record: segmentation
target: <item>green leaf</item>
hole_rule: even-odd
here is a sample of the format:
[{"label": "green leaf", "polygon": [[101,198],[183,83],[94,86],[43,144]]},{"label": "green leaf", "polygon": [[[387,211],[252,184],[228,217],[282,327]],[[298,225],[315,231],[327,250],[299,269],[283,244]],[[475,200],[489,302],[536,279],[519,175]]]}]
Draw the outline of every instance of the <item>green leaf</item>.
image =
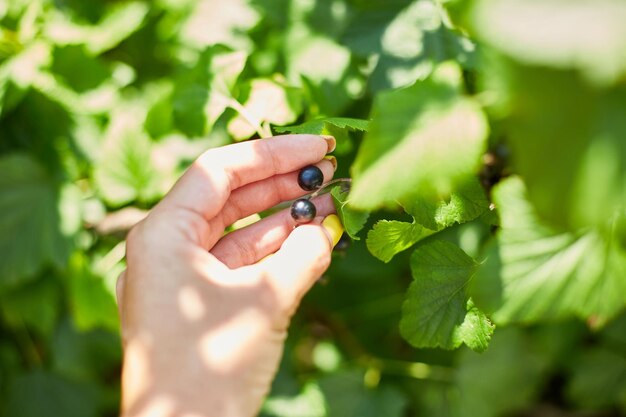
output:
[{"label": "green leaf", "polygon": [[292,397],[280,396],[269,397],[266,401],[263,407],[263,411],[270,416],[275,417],[326,417],[325,404],[325,399],[318,385],[314,383],[307,383],[300,394]]},{"label": "green leaf", "polygon": [[119,315],[115,296],[107,288],[103,278],[92,271],[85,256],[74,255],[70,261],[70,267],[68,271],[67,282],[71,313],[77,328],[83,331],[101,327],[114,332],[119,331]]},{"label": "green leaf", "polygon": [[154,200],[158,194],[156,172],[151,162],[151,144],[149,138],[144,134],[133,129],[112,129],[107,135],[100,158],[95,165],[95,182],[102,197],[109,205],[117,207],[137,200],[144,202]]},{"label": "green leaf", "polygon": [[183,71],[177,80],[172,99],[173,117],[176,126],[184,133],[189,136],[204,136],[209,132],[217,120],[231,104],[233,99],[231,93],[235,83],[245,66],[247,55],[242,52],[234,52],[219,45],[208,49],[203,53],[195,64]]},{"label": "green leaf", "polygon": [[27,155],[19,154],[12,154],[0,158],[0,240],[0,291],[28,281],[43,267],[51,265],[61,268],[67,261],[72,245],[71,239],[75,234],[80,222],[79,203],[69,188],[60,188],[45,169]]},{"label": "green leaf", "polygon": [[58,47],[53,50],[51,72],[58,76],[69,86],[78,92],[85,92],[99,86],[111,77],[111,73],[104,63],[95,57],[89,55],[83,46],[71,45],[62,47]]},{"label": "green leaf", "polygon": [[96,417],[98,404],[98,392],[93,386],[82,383],[76,383],[47,372],[38,370],[18,376],[9,384],[5,409],[5,414],[14,417],[40,417],[45,415],[71,417]]},{"label": "green leaf", "polygon": [[[618,0],[582,0],[565,3],[559,0],[547,0],[539,2],[530,2],[522,0],[481,0],[476,2],[472,15],[473,25],[479,36],[489,44],[521,62],[538,66],[549,66],[557,68],[575,68],[581,70],[589,78],[603,83],[617,81],[626,71],[626,29],[623,24],[626,19],[626,4]],[[528,26],[528,22],[533,22],[532,31]],[[584,20],[584,30],[580,25]]]},{"label": "green leaf", "polygon": [[273,129],[279,133],[311,134],[320,135],[329,135],[335,137],[337,144],[335,154],[346,154],[352,150],[352,143],[348,132],[355,131],[359,131],[366,132],[369,128],[369,120],[336,117],[334,118],[322,118],[309,121],[299,125],[291,126],[277,126]]},{"label": "green leaf", "polygon": [[369,212],[355,210],[350,206],[349,191],[343,191],[340,185],[332,188],[331,193],[337,212],[347,234],[354,240],[360,240],[357,234],[364,226],[369,216]]},{"label": "green leaf", "polygon": [[365,57],[374,58],[369,68],[368,88],[374,92],[407,86],[418,80],[423,80],[435,69],[437,64],[449,60],[454,60],[467,67],[473,67],[475,45],[471,40],[451,28],[449,22],[445,25],[446,11],[435,1],[426,1],[397,0],[382,2],[358,2],[354,7],[355,13],[341,40],[356,54]]},{"label": "green leaf", "polygon": [[43,30],[47,38],[58,45],[70,45],[83,44],[91,53],[98,55],[113,48],[134,33],[142,26],[149,11],[148,5],[143,2],[133,1],[117,4],[109,9],[106,14],[97,25],[85,25],[76,23],[68,19],[63,13],[53,13],[51,18],[46,21]]},{"label": "green leaf", "polygon": [[594,317],[595,323],[602,324],[621,310],[626,304],[626,282],[623,278],[626,273],[626,253],[614,236],[608,239],[593,230],[586,230],[575,233],[559,232],[541,222],[527,198],[524,184],[519,177],[512,177],[497,185],[492,194],[501,216],[501,228],[494,243],[488,250],[486,259],[479,268],[472,284],[471,293],[478,306],[485,310],[498,325],[513,322],[535,322],[546,318],[559,319],[574,315],[584,318]]},{"label": "green leaf", "polygon": [[61,303],[62,299],[62,295],[59,287],[51,275],[32,283],[28,283],[4,294],[0,298],[0,310],[5,323],[15,328],[21,328],[25,325],[35,330],[40,334],[46,337],[50,337],[54,330],[62,307]]},{"label": "green leaf", "polygon": [[462,183],[475,172],[484,149],[487,132],[487,123],[480,109],[472,100],[458,96],[456,85],[451,85],[450,77],[454,78],[453,84],[459,80],[458,68],[444,67],[430,79],[405,89],[384,93],[377,96],[373,111],[373,120],[360,148],[352,168],[354,182],[351,195],[356,208],[374,209],[397,200],[406,201],[421,195],[431,198],[440,198],[453,192],[456,185]]},{"label": "green leaf", "polygon": [[299,88],[292,87],[271,79],[253,79],[242,88],[242,111],[237,109],[239,113],[236,117],[229,121],[228,128],[229,133],[237,139],[246,139],[253,135],[256,131],[255,127],[264,123],[281,124],[293,123],[303,111],[303,94]]},{"label": "green leaf", "polygon": [[545,381],[546,361],[533,350],[528,340],[519,329],[508,328],[498,330],[494,336],[487,351],[479,354],[469,350],[461,351],[454,379],[459,395],[454,414],[460,417],[493,417],[513,415],[533,404],[542,385]]},{"label": "green leaf", "polygon": [[397,221],[379,220],[368,233],[366,242],[368,250],[379,259],[387,263],[397,254],[409,248],[419,241],[435,233],[435,231],[428,229],[417,223],[412,223]]},{"label": "green leaf", "polygon": [[624,86],[602,89],[591,86],[575,72],[522,66],[504,59],[494,59],[485,77],[488,81],[487,90],[499,99],[497,106],[503,120],[499,127],[507,137],[515,170],[521,175],[528,186],[528,193],[540,216],[561,228],[571,230],[591,226],[608,228],[607,221],[618,210],[626,206],[626,176],[622,175],[626,167],[626,146],[623,138],[626,131],[626,90]]},{"label": "green leaf", "polygon": [[[248,33],[258,22],[260,17],[246,0],[232,0],[227,2],[206,2],[190,1],[191,11],[186,13],[187,19],[179,23],[175,33],[182,45],[200,50],[219,44],[227,45],[238,50],[248,50],[252,48]],[[177,6],[182,2],[178,1]]]},{"label": "green leaf", "polygon": [[319,34],[302,24],[295,24],[286,36],[285,45],[286,77],[291,85],[304,85],[310,93],[312,104],[310,111],[314,114],[329,115],[340,114],[350,102],[353,97],[349,93],[349,87],[350,81],[359,80],[361,76],[359,70],[351,62],[351,55],[349,49],[330,38]]},{"label": "green leaf", "polygon": [[494,327],[484,314],[477,309],[466,293],[466,287],[476,267],[475,261],[464,253],[458,246],[444,240],[435,240],[417,248],[411,258],[411,268],[414,281],[410,286],[402,310],[402,318],[400,322],[400,331],[403,337],[413,345],[420,348],[428,348],[440,347],[446,349],[455,349],[463,343],[477,351],[484,351],[488,346]]},{"label": "green leaf", "polygon": [[403,393],[390,386],[380,386],[375,389],[369,389],[364,386],[364,376],[362,372],[356,371],[344,371],[330,375],[319,380],[319,385],[323,392],[326,399],[327,409],[327,417],[344,417],[348,416],[371,417],[403,417],[407,404],[407,400]]},{"label": "green leaf", "polygon": [[333,126],[342,130],[367,132],[369,128],[369,121],[367,120],[349,118],[336,117],[332,118],[322,118],[309,121],[299,125],[289,126],[278,126],[273,129],[280,133],[312,134],[319,135],[326,135],[332,133],[329,129]]},{"label": "green leaf", "polygon": [[417,222],[432,230],[441,230],[456,224],[461,224],[473,220],[477,218],[487,211],[490,204],[484,190],[476,178],[471,177],[470,180],[458,186],[448,199],[433,200],[422,196],[417,196],[401,202],[407,212],[413,216]]}]

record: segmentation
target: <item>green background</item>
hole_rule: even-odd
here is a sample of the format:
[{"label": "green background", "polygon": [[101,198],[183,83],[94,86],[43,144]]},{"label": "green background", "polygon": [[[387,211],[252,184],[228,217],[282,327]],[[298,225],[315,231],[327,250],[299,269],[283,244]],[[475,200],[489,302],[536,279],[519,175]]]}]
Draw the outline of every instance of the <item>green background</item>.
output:
[{"label": "green background", "polygon": [[124,268],[124,234],[159,200],[195,157],[208,148],[285,131],[331,134],[337,136],[338,177],[353,177],[351,195],[339,196],[344,222],[356,239],[348,249],[336,252],[331,268],[304,301],[291,326],[283,362],[261,415],[269,417],[377,417],[618,416],[626,414],[626,225],[626,4],[618,0],[475,0],[154,0],[0,0],[0,417],[117,416],[121,352],[114,280]]}]

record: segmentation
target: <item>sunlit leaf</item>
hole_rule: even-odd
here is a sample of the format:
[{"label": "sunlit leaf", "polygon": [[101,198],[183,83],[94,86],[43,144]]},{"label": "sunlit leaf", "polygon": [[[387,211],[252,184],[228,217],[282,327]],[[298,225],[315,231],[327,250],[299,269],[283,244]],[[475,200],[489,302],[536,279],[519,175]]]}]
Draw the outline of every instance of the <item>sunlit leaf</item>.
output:
[{"label": "sunlit leaf", "polygon": [[218,0],[201,0],[195,2],[194,7],[187,20],[183,22],[178,34],[184,44],[200,49],[217,44],[223,44],[241,50],[250,50],[250,42],[245,32],[254,26],[259,20],[259,14],[244,0],[230,0],[226,2]]},{"label": "sunlit leaf", "polygon": [[274,417],[326,417],[325,399],[319,387],[313,383],[308,383],[303,389],[301,393],[293,397],[279,396],[271,397],[267,399],[262,410],[268,415]]},{"label": "sunlit leaf", "polygon": [[606,222],[617,210],[626,206],[626,177],[622,174],[626,168],[626,143],[623,138],[626,127],[626,88],[620,87],[599,90],[588,84],[576,72],[523,66],[505,59],[494,59],[485,81],[486,89],[498,96],[497,109],[505,117],[500,127],[506,133],[514,166],[527,183],[529,196],[541,216],[560,228],[571,230],[589,226],[606,227]]},{"label": "sunlit leaf", "polygon": [[375,103],[372,122],[352,168],[354,182],[351,196],[353,204],[357,207],[371,209],[399,200],[406,201],[413,197],[422,195],[429,199],[449,195],[457,185],[467,180],[476,169],[484,149],[487,132],[487,124],[481,110],[473,101],[458,96],[455,88],[447,82],[441,82],[436,79],[430,79],[405,89],[379,94]]},{"label": "sunlit leaf", "polygon": [[151,162],[151,147],[149,139],[141,133],[131,129],[108,134],[100,159],[96,164],[95,177],[100,194],[110,204],[114,206],[120,206],[136,200],[145,201],[151,201],[158,193],[157,174]]},{"label": "sunlit leaf", "polygon": [[233,52],[226,48],[217,46],[206,50],[200,57],[197,63],[183,72],[177,80],[172,98],[173,119],[177,127],[188,136],[203,136],[209,132],[217,120],[231,104],[232,96],[231,92],[237,79],[243,70],[248,56],[242,52]]},{"label": "sunlit leaf", "polygon": [[457,223],[464,223],[475,219],[485,212],[488,208],[490,203],[482,187],[476,178],[470,178],[467,182],[459,185],[449,197],[438,201],[420,196],[415,196],[401,202],[407,212],[413,216],[417,222],[432,230],[440,230],[451,226]]},{"label": "sunlit leaf", "polygon": [[332,126],[342,130],[367,132],[369,128],[369,120],[336,117],[334,118],[324,118],[312,120],[299,125],[291,126],[278,126],[274,128],[277,132],[282,133],[313,134],[322,135],[331,134]]},{"label": "sunlit leaf", "polygon": [[48,39],[59,45],[68,45],[83,44],[92,54],[100,54],[113,48],[140,28],[149,11],[147,4],[137,1],[118,3],[110,8],[106,14],[97,25],[84,25],[69,20],[67,16],[56,11],[44,26],[44,31]]},{"label": "sunlit leaf", "polygon": [[479,306],[489,313],[496,323],[533,322],[549,317],[556,319],[574,315],[584,318],[594,317],[594,321],[601,324],[621,310],[626,304],[626,282],[623,278],[626,271],[626,252],[613,235],[608,239],[594,230],[583,230],[576,233],[559,232],[538,220],[534,209],[527,199],[524,183],[518,177],[512,177],[497,186],[494,192],[494,199],[500,213],[502,224],[495,243],[488,249],[486,260],[479,268],[472,284],[472,295]]},{"label": "sunlit leaf", "polygon": [[435,231],[426,228],[419,224],[397,221],[379,220],[368,233],[366,242],[369,252],[384,262],[389,262],[396,254],[409,248],[419,241],[435,233]]},{"label": "sunlit leaf", "polygon": [[354,15],[342,38],[343,42],[355,53],[362,56],[374,57],[368,84],[369,89],[375,92],[388,89],[403,87],[413,84],[417,80],[423,80],[434,70],[437,64],[449,59],[453,59],[465,66],[469,67],[473,65],[475,47],[472,41],[444,24],[445,12],[437,2],[427,1],[396,0],[383,2],[357,2]]},{"label": "sunlit leaf", "polygon": [[228,131],[237,139],[243,139],[248,138],[256,132],[257,127],[265,123],[280,124],[286,124],[294,122],[303,110],[303,98],[301,90],[270,79],[253,79],[249,84],[242,88],[242,107],[239,111],[238,115],[228,123]]},{"label": "sunlit leaf", "polygon": [[476,262],[455,245],[444,240],[434,240],[419,247],[411,256],[411,268],[414,280],[409,288],[402,310],[402,318],[400,324],[400,330],[403,337],[416,347],[440,347],[446,349],[458,348],[462,343],[477,351],[483,351],[487,348],[495,327],[481,311],[476,308],[467,294],[466,287],[476,267]]},{"label": "sunlit leaf", "polygon": [[[498,49],[519,61],[534,65],[581,69],[590,79],[604,83],[615,81],[626,72],[626,27],[622,24],[626,18],[626,4],[619,0],[581,0],[565,3],[560,0],[546,0],[538,2],[530,2],[522,0],[482,0],[477,2],[472,14],[473,25],[479,36]],[[527,25],[532,21],[532,31]]]}]

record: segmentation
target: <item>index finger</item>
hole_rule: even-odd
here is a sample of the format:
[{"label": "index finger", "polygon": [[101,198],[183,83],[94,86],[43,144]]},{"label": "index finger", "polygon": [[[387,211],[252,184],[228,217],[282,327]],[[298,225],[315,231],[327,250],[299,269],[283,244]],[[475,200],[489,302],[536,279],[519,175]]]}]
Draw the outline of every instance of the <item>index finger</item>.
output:
[{"label": "index finger", "polygon": [[188,209],[197,212],[207,219],[213,218],[222,208],[233,190],[247,184],[268,178],[275,175],[287,173],[317,162],[334,149],[335,139],[329,136],[298,134],[296,135],[285,135],[249,141],[208,150],[196,160],[163,200],[161,205]]}]

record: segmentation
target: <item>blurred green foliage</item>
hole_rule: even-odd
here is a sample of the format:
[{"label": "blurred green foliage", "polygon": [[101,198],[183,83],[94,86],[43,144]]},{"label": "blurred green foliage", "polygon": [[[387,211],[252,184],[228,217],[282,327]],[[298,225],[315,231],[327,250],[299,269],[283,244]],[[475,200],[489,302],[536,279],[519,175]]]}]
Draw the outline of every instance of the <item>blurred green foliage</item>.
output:
[{"label": "blurred green foliage", "polygon": [[626,235],[624,210],[626,203],[626,5],[620,0],[153,0],[0,0],[0,415],[5,417],[74,416],[115,416],[118,410],[121,351],[114,282],[124,267],[124,234],[163,196],[192,160],[207,148],[288,131],[335,135],[340,177],[353,177],[351,194],[335,192],[343,219],[356,239],[348,250],[338,253],[324,280],[307,296],[292,325],[281,367],[261,415],[268,417],[380,417],[616,416],[626,414]]}]

